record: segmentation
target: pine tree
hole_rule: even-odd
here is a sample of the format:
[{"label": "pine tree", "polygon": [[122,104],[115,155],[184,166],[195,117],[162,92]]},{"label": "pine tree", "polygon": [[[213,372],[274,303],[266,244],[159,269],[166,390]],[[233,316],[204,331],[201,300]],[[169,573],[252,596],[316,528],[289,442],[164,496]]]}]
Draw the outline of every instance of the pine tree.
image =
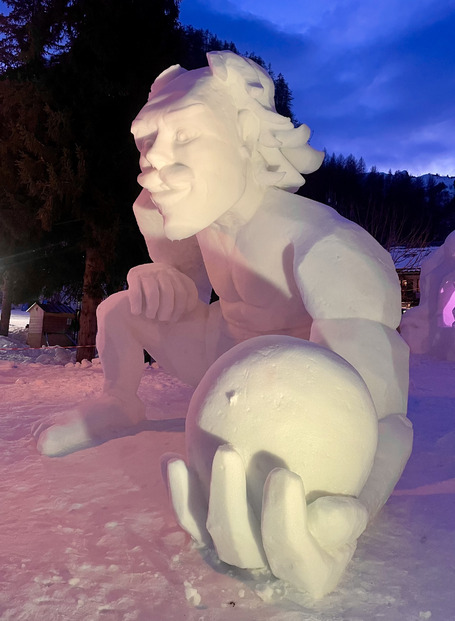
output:
[{"label": "pine tree", "polygon": [[[135,226],[131,205],[137,193],[135,164],[137,157],[129,129],[133,118],[146,99],[151,82],[166,67],[176,62],[176,51],[179,47],[178,0],[121,0],[114,3],[108,0],[7,0],[12,10],[8,16],[2,15],[0,33],[6,34],[0,48],[0,61],[6,75],[17,81],[28,81],[39,85],[50,94],[58,109],[67,111],[74,143],[68,155],[73,162],[80,157],[84,164],[84,175],[77,189],[77,199],[71,205],[71,218],[83,223],[81,230],[81,248],[85,257],[84,293],[80,337],[84,346],[95,344],[94,310],[109,288],[109,280],[124,281],[129,265],[136,264],[145,247]],[[57,222],[51,199],[36,217],[50,227]],[[92,350],[78,350],[78,356],[94,354]],[[33,199],[33,186],[27,186],[28,198]],[[121,273],[116,272],[120,256],[122,260]]]},{"label": "pine tree", "polygon": [[[78,359],[93,356],[96,330],[95,309],[106,294],[111,280],[125,281],[127,269],[139,261],[137,248],[145,249],[134,221],[131,206],[137,193],[137,154],[130,132],[131,121],[145,101],[152,81],[162,70],[175,63],[179,42],[177,18],[179,6],[172,0],[125,0],[113,3],[108,0],[74,0],[71,13],[73,37],[69,51],[61,56],[51,75],[56,84],[67,85],[59,94],[63,106],[69,106],[72,112],[74,133],[84,152],[87,175],[82,197],[83,211],[85,268],[78,355]],[[123,264],[119,267],[118,256],[123,257]],[[115,267],[119,268],[120,273],[115,274]]]},{"label": "pine tree", "polygon": [[405,171],[397,171],[393,173],[379,173],[374,167],[367,174],[363,158],[358,160],[352,155],[345,156],[332,154],[326,157],[320,169],[307,176],[305,185],[299,190],[300,194],[329,205],[336,209],[340,214],[357,223],[365,229],[387,249],[398,246],[409,247],[426,245],[434,238],[435,232],[434,219],[425,199],[425,189],[419,179],[411,176]]},{"label": "pine tree", "polygon": [[274,81],[275,87],[275,103],[277,112],[282,115],[291,119],[291,120],[296,126],[298,123],[294,116],[292,109],[292,105],[293,97],[290,89],[283,75],[280,72]]},{"label": "pine tree", "polygon": [[50,95],[32,83],[5,79],[0,81],[0,186],[0,216],[2,224],[0,228],[0,268],[3,281],[3,296],[1,330],[4,335],[8,332],[11,303],[17,300],[18,293],[26,294],[43,286],[44,282],[36,268],[36,260],[42,258],[42,248],[50,244],[56,249],[55,239],[52,243],[49,236],[53,224],[66,218],[77,202],[84,175],[83,161],[78,150],[73,148],[67,120],[63,112],[52,109]]}]

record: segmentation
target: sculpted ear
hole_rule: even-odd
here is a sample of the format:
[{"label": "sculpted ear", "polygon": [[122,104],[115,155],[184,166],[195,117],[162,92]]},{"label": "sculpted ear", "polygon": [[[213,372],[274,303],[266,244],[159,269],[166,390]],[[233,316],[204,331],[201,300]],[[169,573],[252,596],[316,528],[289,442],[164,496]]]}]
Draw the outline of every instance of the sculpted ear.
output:
[{"label": "sculpted ear", "polygon": [[238,119],[239,135],[241,140],[249,155],[252,155],[259,140],[260,128],[259,118],[250,111],[246,109],[238,111]]}]

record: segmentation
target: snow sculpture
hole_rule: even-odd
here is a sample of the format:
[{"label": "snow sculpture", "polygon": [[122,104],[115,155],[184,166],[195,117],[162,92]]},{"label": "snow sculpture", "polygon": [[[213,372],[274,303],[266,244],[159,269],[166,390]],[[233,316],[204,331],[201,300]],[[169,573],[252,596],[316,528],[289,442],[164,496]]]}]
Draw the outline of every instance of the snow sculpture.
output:
[{"label": "snow sculpture", "polygon": [[[169,372],[196,387],[187,418],[187,462],[176,456],[166,458],[171,497],[178,521],[198,542],[214,545],[221,560],[245,568],[269,566],[274,574],[319,597],[335,587],[354,550],[358,536],[389,496],[409,457],[413,432],[406,418],[408,375],[408,348],[396,331],[400,318],[400,287],[390,255],[365,231],[326,206],[293,194],[304,182],[302,175],[318,168],[324,156],[307,145],[310,131],[305,125],[298,128],[275,111],[272,80],[259,66],[230,52],[211,52],[208,67],[190,72],[174,65],[155,80],[148,100],[131,127],[140,153],[142,191],[133,208],[154,263],[133,268],[128,275],[129,289],[111,296],[99,307],[97,343],[105,375],[104,396],[77,407],[62,419],[37,429],[38,447],[45,455],[59,455],[95,444],[139,423],[146,415],[136,393],[142,374],[144,348]],[[220,300],[208,305],[212,285]]]},{"label": "snow sculpture", "polygon": [[420,281],[420,302],[418,306],[410,309],[403,315],[400,328],[401,334],[410,347],[411,352],[418,354],[429,354],[441,359],[455,360],[455,230],[446,239],[443,245],[422,262]]}]

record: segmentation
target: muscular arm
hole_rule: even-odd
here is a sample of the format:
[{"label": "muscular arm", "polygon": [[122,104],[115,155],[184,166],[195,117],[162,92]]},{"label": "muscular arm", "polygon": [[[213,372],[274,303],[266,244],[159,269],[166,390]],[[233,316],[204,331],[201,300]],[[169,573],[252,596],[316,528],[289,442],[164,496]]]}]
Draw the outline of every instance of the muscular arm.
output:
[{"label": "muscular arm", "polygon": [[409,348],[396,331],[400,318],[400,289],[391,256],[364,231],[340,218],[340,226],[335,225],[327,236],[322,236],[303,256],[296,247],[295,258],[295,276],[306,307],[313,319],[310,340],[327,347],[340,355],[358,371],[369,388],[378,416],[378,445],[372,469],[358,500],[366,507],[371,520],[386,502],[402,473],[412,450],[412,426],[406,417],[408,388],[408,366]]},{"label": "muscular arm", "polygon": [[310,340],[325,346],[339,354],[356,368],[366,383],[374,401],[379,419],[392,414],[405,414],[407,406],[408,380],[408,347],[396,331],[401,316],[399,283],[391,257],[374,239],[362,229],[335,214],[331,216],[333,223],[305,254],[299,252],[298,243],[295,248],[294,274],[306,308],[313,320]]},{"label": "muscular arm", "polygon": [[146,242],[149,255],[152,261],[166,264],[178,270],[193,280],[196,285],[201,301],[208,303],[211,295],[211,285],[209,281],[198,243],[194,236],[180,241],[171,241],[167,239],[164,233],[162,217],[151,200],[148,190],[142,190],[132,207],[140,230]]}]

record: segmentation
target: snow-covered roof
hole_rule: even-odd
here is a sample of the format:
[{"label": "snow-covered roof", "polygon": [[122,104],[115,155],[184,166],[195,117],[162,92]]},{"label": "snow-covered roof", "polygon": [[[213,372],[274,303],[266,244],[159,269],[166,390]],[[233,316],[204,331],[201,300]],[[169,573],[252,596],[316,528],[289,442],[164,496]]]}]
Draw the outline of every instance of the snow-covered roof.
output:
[{"label": "snow-covered roof", "polygon": [[420,271],[421,265],[424,260],[430,256],[433,252],[437,250],[438,246],[433,246],[414,248],[409,248],[402,246],[398,246],[389,250],[397,270],[411,270]]},{"label": "snow-covered roof", "polygon": [[39,306],[43,311],[47,313],[58,314],[69,314],[74,315],[76,311],[71,307],[67,305],[59,303],[54,303],[34,302],[27,310],[29,313],[34,306]]}]

